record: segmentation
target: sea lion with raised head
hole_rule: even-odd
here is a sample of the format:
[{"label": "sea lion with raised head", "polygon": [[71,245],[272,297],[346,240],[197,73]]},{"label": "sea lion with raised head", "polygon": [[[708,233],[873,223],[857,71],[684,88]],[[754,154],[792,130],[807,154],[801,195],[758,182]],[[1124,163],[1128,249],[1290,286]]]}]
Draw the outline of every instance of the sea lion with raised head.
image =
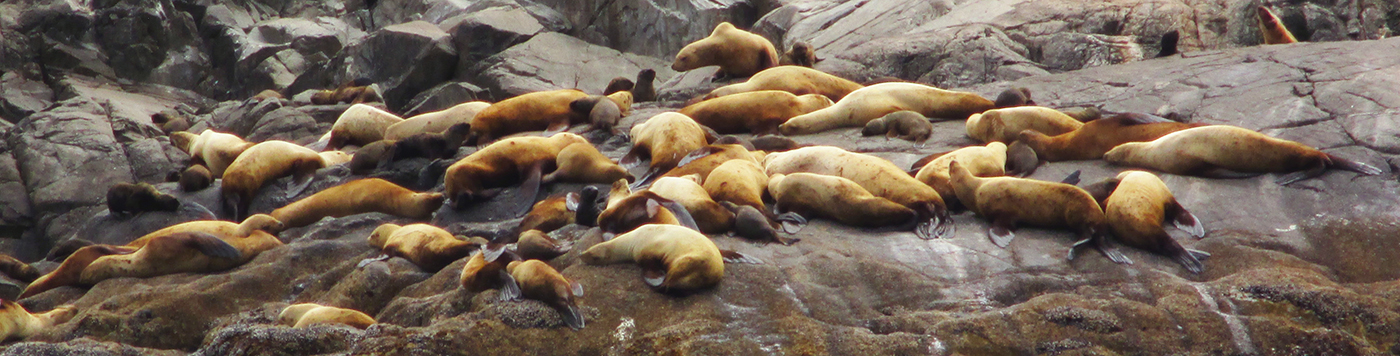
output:
[{"label": "sea lion with raised head", "polygon": [[584,293],[582,285],[577,282],[569,280],[548,264],[538,260],[510,261],[505,268],[517,285],[520,297],[542,301],[559,312],[566,325],[576,330],[583,328],[585,324],[583,316],[576,304],[576,298],[582,297]]},{"label": "sea lion with raised head", "polygon": [[708,37],[691,43],[680,50],[673,63],[672,70],[683,72],[707,66],[719,65],[718,75],[726,75],[732,77],[749,77],[760,71],[777,65],[779,58],[776,50],[770,41],[762,36],[738,29],[728,22],[720,22]]},{"label": "sea lion with raised head", "polygon": [[284,141],[273,140],[257,144],[247,149],[230,164],[222,176],[221,190],[224,201],[225,208],[232,213],[234,219],[241,219],[249,214],[248,210],[253,198],[266,183],[285,176],[293,176],[293,186],[287,194],[293,196],[300,193],[310,183],[316,170],[326,167],[323,158],[315,151],[300,145]]}]

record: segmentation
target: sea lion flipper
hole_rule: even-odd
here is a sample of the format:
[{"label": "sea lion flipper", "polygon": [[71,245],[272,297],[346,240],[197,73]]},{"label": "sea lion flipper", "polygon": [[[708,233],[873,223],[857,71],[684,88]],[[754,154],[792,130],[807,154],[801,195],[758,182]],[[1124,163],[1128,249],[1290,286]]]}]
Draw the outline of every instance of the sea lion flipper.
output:
[{"label": "sea lion flipper", "polygon": [[994,244],[1005,249],[1014,238],[1014,222],[1008,219],[1002,218],[993,220],[988,230],[988,235]]},{"label": "sea lion flipper", "polygon": [[1197,218],[1178,203],[1174,201],[1168,204],[1167,210],[1168,218],[1172,220],[1175,227],[1186,232],[1199,239],[1205,237],[1206,233],[1201,222]]},{"label": "sea lion flipper", "polygon": [[298,177],[294,176],[292,180],[290,181],[285,195],[287,199],[292,199],[300,194],[307,189],[314,180],[314,174],[307,174],[303,177]]},{"label": "sea lion flipper", "polygon": [[356,268],[362,268],[367,265],[371,263],[381,261],[385,261],[391,258],[391,256],[384,254],[377,255],[379,256],[364,259],[357,263]]},{"label": "sea lion flipper", "polygon": [[503,270],[500,270],[498,274],[502,284],[499,294],[499,301],[510,301],[520,299],[522,292],[516,280],[510,274]]},{"label": "sea lion flipper", "polygon": [[723,150],[722,148],[714,146],[705,146],[697,149],[689,153],[678,161],[676,165],[676,168],[682,167],[694,161],[712,154],[717,153]]},{"label": "sea lion flipper", "polygon": [[1345,158],[1327,153],[1327,157],[1330,162],[1330,166],[1340,169],[1358,173],[1364,175],[1379,175],[1383,173],[1382,169],[1354,160]]},{"label": "sea lion flipper", "polygon": [[954,151],[947,151],[945,152],[935,153],[924,157],[914,162],[911,166],[911,171],[914,175],[925,166],[929,163],[936,159]]},{"label": "sea lion flipper", "polygon": [[535,203],[540,186],[542,182],[542,172],[545,161],[540,161],[533,164],[524,175],[526,178],[520,189],[519,193],[515,217],[519,217],[528,213]]},{"label": "sea lion flipper", "polygon": [[1022,141],[1016,141],[1007,147],[1004,169],[1007,176],[1025,177],[1031,175],[1038,168],[1040,161],[1036,152]]},{"label": "sea lion flipper", "polygon": [[726,263],[760,264],[765,264],[762,260],[736,251],[730,250],[720,249],[721,256]]},{"label": "sea lion flipper", "polygon": [[642,152],[646,152],[646,150],[641,146],[634,145],[619,161],[618,163],[625,168],[630,169],[638,165],[640,160],[640,156]]},{"label": "sea lion flipper", "polygon": [[649,169],[639,178],[628,187],[633,191],[639,190],[648,187],[654,181],[660,177],[663,173],[657,166]]},{"label": "sea lion flipper", "polygon": [[1060,181],[1060,183],[1072,185],[1077,185],[1080,181],[1080,177],[1083,170],[1076,170]]},{"label": "sea lion flipper", "polygon": [[800,231],[809,221],[804,217],[794,212],[787,212],[789,213],[778,214],[775,218],[781,225],[783,231],[789,234],[794,234]]},{"label": "sea lion flipper", "polygon": [[570,281],[570,290],[572,294],[576,297],[584,297],[584,291],[583,287],[579,282],[575,281]]},{"label": "sea lion flipper", "polygon": [[241,252],[236,248],[214,235],[201,232],[190,232],[185,242],[189,246],[210,257],[215,257],[233,259],[237,259],[242,256]]},{"label": "sea lion flipper", "polygon": [[[1207,178],[1228,179],[1250,178],[1262,175],[1262,173],[1255,173],[1239,172],[1216,166],[1210,166],[1198,171],[1200,172],[1196,175]],[[1279,185],[1285,185],[1291,182],[1284,182],[1280,179]]]},{"label": "sea lion flipper", "polygon": [[1198,250],[1192,249],[1184,249],[1191,255],[1198,260],[1203,261],[1211,257],[1210,253]]},{"label": "sea lion flipper", "polygon": [[573,212],[577,212],[580,204],[580,197],[578,193],[570,192],[565,195],[565,206],[567,211]]},{"label": "sea lion flipper", "polygon": [[1196,255],[1185,249],[1181,249],[1172,256],[1175,260],[1191,273],[1198,274],[1204,270],[1204,265],[1200,260],[1196,258]]},{"label": "sea lion flipper", "polygon": [[585,325],[584,318],[579,308],[574,305],[569,305],[561,310],[560,311],[560,315],[566,325],[575,330],[582,329]]},{"label": "sea lion flipper", "polygon": [[663,206],[664,206],[673,213],[681,225],[700,232],[698,225],[690,213],[686,209],[684,206],[678,203],[670,201],[661,202]]},{"label": "sea lion flipper", "polygon": [[659,268],[649,268],[643,267],[643,281],[649,286],[655,288],[662,286],[665,283],[666,275],[665,271]]},{"label": "sea lion flipper", "polygon": [[507,244],[503,243],[491,242],[481,248],[485,262],[495,262],[506,250]]}]

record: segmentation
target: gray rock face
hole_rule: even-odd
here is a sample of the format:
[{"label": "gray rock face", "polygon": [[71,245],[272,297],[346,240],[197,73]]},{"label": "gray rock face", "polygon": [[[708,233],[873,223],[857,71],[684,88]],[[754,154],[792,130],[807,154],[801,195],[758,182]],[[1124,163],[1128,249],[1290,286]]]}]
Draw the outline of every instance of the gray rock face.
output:
[{"label": "gray rock face", "polygon": [[347,78],[362,77],[369,78],[385,89],[382,95],[387,105],[396,111],[401,108],[417,94],[451,78],[455,72],[457,63],[457,53],[451,43],[451,37],[433,24],[421,20],[387,27],[372,34],[362,42],[352,46],[345,51],[353,54],[348,72],[358,74]]},{"label": "gray rock face", "polygon": [[[517,44],[524,42],[544,30],[543,26],[522,8],[508,7],[495,7],[454,17],[443,22],[440,26],[454,37],[452,41],[459,56],[458,68],[469,68],[477,62]],[[459,71],[458,76],[466,76],[470,73]]]},{"label": "gray rock face", "polygon": [[752,5],[746,2],[729,0],[711,1],[688,0],[663,2],[647,1],[597,1],[543,0],[538,3],[555,9],[564,14],[574,30],[564,32],[594,44],[633,54],[670,59],[685,45],[708,36],[720,22],[730,22],[741,28],[747,28],[757,20],[760,15]]},{"label": "gray rock face", "polygon": [[526,42],[515,46],[480,62],[474,69],[477,73],[477,82],[489,91],[494,99],[498,100],[529,92],[567,88],[576,88],[599,95],[611,79],[620,76],[635,79],[637,73],[644,68],[656,69],[656,82],[664,82],[673,75],[669,63],[654,58],[622,53],[608,48],[589,44],[581,40],[558,33],[543,33],[535,36]]}]

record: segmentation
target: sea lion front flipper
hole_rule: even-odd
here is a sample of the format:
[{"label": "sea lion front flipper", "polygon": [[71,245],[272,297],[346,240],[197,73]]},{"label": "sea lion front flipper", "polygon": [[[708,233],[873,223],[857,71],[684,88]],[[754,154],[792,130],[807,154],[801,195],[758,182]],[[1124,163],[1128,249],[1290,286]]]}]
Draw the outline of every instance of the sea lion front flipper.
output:
[{"label": "sea lion front flipper", "polygon": [[1076,185],[1080,182],[1080,178],[1082,171],[1080,170],[1076,170],[1070,174],[1060,181],[1060,183],[1072,185]]},{"label": "sea lion front flipper", "polygon": [[511,301],[519,299],[522,293],[517,281],[508,272],[501,270],[498,275],[502,283],[499,294],[499,301]]},{"label": "sea lion front flipper", "polygon": [[201,232],[190,232],[184,242],[190,247],[195,249],[207,256],[232,259],[239,259],[243,254],[236,248],[214,235]]},{"label": "sea lion front flipper", "polygon": [[1115,177],[1110,177],[1086,186],[1082,188],[1087,192],[1102,206],[1108,198],[1116,189],[1121,180]]},{"label": "sea lion front flipper", "polygon": [[567,326],[575,330],[581,330],[585,325],[584,318],[579,308],[574,305],[569,305],[559,311],[561,317]]},{"label": "sea lion front flipper", "polygon": [[570,281],[570,292],[576,297],[584,297],[584,291],[583,287],[579,282],[575,281]]},{"label": "sea lion front flipper", "polygon": [[659,268],[651,268],[643,267],[643,279],[644,283],[653,288],[661,287],[665,282],[666,278],[666,274],[664,270]]},{"label": "sea lion front flipper", "polygon": [[1026,144],[1020,141],[1016,141],[1007,147],[1004,171],[1008,176],[1025,177],[1031,175],[1040,166],[1040,161],[1036,152]]},{"label": "sea lion front flipper", "polygon": [[618,162],[621,166],[629,170],[635,167],[639,164],[641,152],[644,151],[641,146],[634,145]]},{"label": "sea lion front flipper", "polygon": [[378,256],[364,259],[357,263],[356,268],[362,268],[367,265],[371,263],[381,261],[386,261],[392,257],[386,254],[385,254],[381,254]]},{"label": "sea lion front flipper", "polygon": [[491,242],[481,248],[485,262],[493,262],[501,256],[506,251],[507,243]]},{"label": "sea lion front flipper", "polygon": [[722,151],[721,148],[714,146],[707,146],[696,149],[680,159],[676,164],[676,168],[682,167],[694,161],[718,152]]},{"label": "sea lion front flipper", "polygon": [[761,264],[765,264],[762,260],[733,250],[719,249],[721,256],[725,263]]},{"label": "sea lion front flipper", "polygon": [[700,231],[698,225],[692,216],[683,205],[672,201],[659,202],[674,214],[681,225],[696,231]]},{"label": "sea lion front flipper", "polygon": [[1186,269],[1193,274],[1200,274],[1204,269],[1204,265],[1200,260],[1196,258],[1197,256],[1190,251],[1182,249],[1173,254],[1173,258]]},{"label": "sea lion front flipper", "polygon": [[574,192],[570,192],[565,195],[565,206],[567,211],[573,212],[577,212],[580,204],[580,195]]},{"label": "sea lion front flipper", "polygon": [[787,213],[779,214],[774,219],[779,222],[784,232],[788,234],[794,234],[800,231],[809,221],[804,217],[794,212],[789,212]]},{"label": "sea lion front flipper", "polygon": [[314,179],[314,174],[307,174],[303,177],[295,177],[295,175],[291,181],[289,181],[287,191],[285,196],[287,199],[291,199],[299,195],[308,188]]},{"label": "sea lion front flipper", "polygon": [[516,212],[513,217],[519,217],[528,213],[535,203],[540,186],[542,182],[542,172],[545,161],[534,162],[524,175],[526,178],[520,188],[518,200],[516,204]]},{"label": "sea lion front flipper", "polygon": [[652,182],[660,177],[664,173],[657,167],[652,167],[645,172],[642,177],[639,178],[628,187],[633,191],[643,189],[650,186]]},{"label": "sea lion front flipper", "polygon": [[1276,183],[1280,185],[1287,185],[1299,181],[1315,177],[1320,175],[1326,171],[1326,164],[1319,164],[1314,167],[1299,171],[1283,175],[1276,179]]},{"label": "sea lion front flipper", "polygon": [[1205,237],[1206,232],[1202,224],[1193,214],[1188,211],[1177,202],[1173,201],[1167,205],[1167,218],[1172,220],[1175,227],[1186,232],[1199,239]]},{"label": "sea lion front flipper", "polygon": [[1014,221],[1006,218],[1000,218],[992,221],[988,230],[988,236],[994,244],[1005,249],[1014,238]]}]

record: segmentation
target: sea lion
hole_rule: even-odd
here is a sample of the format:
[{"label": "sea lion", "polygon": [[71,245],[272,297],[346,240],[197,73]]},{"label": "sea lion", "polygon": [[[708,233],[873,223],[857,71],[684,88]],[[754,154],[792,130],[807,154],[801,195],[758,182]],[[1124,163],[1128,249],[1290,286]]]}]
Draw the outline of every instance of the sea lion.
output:
[{"label": "sea lion", "polygon": [[951,235],[952,219],[943,200],[936,190],[911,176],[888,161],[878,157],[849,152],[841,148],[824,146],[802,148],[786,152],[768,154],[764,162],[765,172],[770,175],[805,172],[838,176],[852,180],[874,195],[896,202],[915,211],[920,221],[914,231],[918,236],[925,239]]},{"label": "sea lion", "polygon": [[1265,173],[1289,173],[1279,177],[1276,182],[1282,185],[1317,176],[1330,167],[1356,172],[1365,175],[1377,175],[1383,173],[1380,169],[1366,164],[1330,154],[1300,143],[1275,138],[1247,129],[1226,125],[1211,125],[1186,129],[1168,134],[1150,142],[1134,142],[1122,144],[1105,153],[1104,159],[1111,164],[1143,167],[1174,174],[1219,178],[1236,178],[1256,176]]},{"label": "sea lion", "polygon": [[1014,231],[1018,223],[1051,228],[1061,227],[1075,230],[1081,239],[1071,248],[1067,257],[1073,260],[1075,249],[1085,245],[1092,245],[1112,261],[1119,263],[1132,263],[1127,258],[1108,244],[1109,226],[1100,206],[1088,192],[1069,184],[1010,177],[979,178],[975,176],[955,159],[950,164],[950,181],[960,201],[972,211],[990,221],[988,235],[992,242],[1001,247],[1006,247],[1014,237]]},{"label": "sea lion", "polygon": [[[596,226],[598,217],[602,210],[599,206],[598,202],[599,194],[598,188],[591,186],[586,186],[580,192],[580,202],[575,215],[574,223],[585,226]],[[626,187],[626,180],[619,180],[613,183],[622,182],[623,187]]]},{"label": "sea lion", "polygon": [[1298,42],[1296,38],[1283,24],[1280,20],[1271,10],[1264,6],[1258,6],[1256,11],[1258,24],[1264,44],[1266,45],[1294,43]]},{"label": "sea lion", "polygon": [[1034,105],[1036,105],[1031,96],[1031,92],[1028,88],[1020,87],[1009,88],[1000,93],[994,102],[995,107],[1000,108]]},{"label": "sea lion", "polygon": [[319,152],[318,155],[321,156],[324,165],[328,167],[342,164],[350,162],[352,158],[351,154],[338,150],[331,151],[327,151]]},{"label": "sea lion", "polygon": [[650,159],[650,169],[638,182],[647,182],[656,175],[671,170],[688,154],[707,145],[715,139],[709,135],[701,125],[688,116],[679,113],[665,112],[652,117],[646,121],[636,125],[630,130],[633,146],[619,162],[626,167],[635,166],[637,161],[644,156]]},{"label": "sea lion", "polygon": [[168,109],[151,115],[152,122],[161,129],[163,133],[168,135],[174,132],[181,132],[186,131],[192,127],[188,117],[178,110],[172,109]]},{"label": "sea lion", "polygon": [[1172,221],[1179,228],[1198,238],[1205,237],[1205,231],[1198,219],[1178,203],[1166,185],[1155,175],[1141,171],[1125,171],[1115,177],[1116,185],[1102,205],[1110,228],[1117,240],[1127,245],[1171,257],[1192,273],[1201,273],[1204,267],[1200,260],[1209,257],[1208,253],[1184,248],[1169,235],[1162,226],[1166,221]]},{"label": "sea lion", "polygon": [[576,304],[575,298],[582,297],[584,293],[583,288],[578,282],[570,281],[551,266],[538,260],[510,261],[506,269],[518,286],[519,296],[529,299],[539,300],[557,310],[567,326],[577,330],[582,328],[586,325],[583,316]]},{"label": "sea lion", "polygon": [[357,310],[327,306],[311,303],[303,303],[286,306],[279,314],[277,320],[278,324],[295,328],[304,328],[319,324],[340,324],[363,330],[376,322],[373,317]]},{"label": "sea lion", "polygon": [[569,193],[556,195],[542,200],[534,204],[531,209],[522,219],[516,230],[522,232],[534,230],[546,233],[576,222],[576,211],[581,201],[581,194],[570,192]]},{"label": "sea lion", "polygon": [[916,112],[906,110],[894,112],[873,120],[867,123],[861,133],[864,136],[884,135],[888,138],[893,137],[914,142],[921,146],[932,135],[933,125],[928,119]]},{"label": "sea lion", "polygon": [[248,209],[254,196],[268,181],[287,176],[294,176],[294,185],[287,195],[292,196],[300,193],[310,183],[315,171],[325,167],[324,159],[315,151],[300,145],[280,140],[273,140],[257,144],[247,149],[230,164],[222,176],[221,190],[226,210],[232,212],[235,219],[241,219],[248,215]]},{"label": "sea lion", "polygon": [[588,117],[589,111],[578,112],[570,106],[576,100],[588,97],[586,93],[573,89],[566,89],[528,93],[497,102],[480,111],[472,120],[472,132],[477,138],[476,144],[484,144],[512,134],[531,131],[562,131],[571,125],[583,123]]},{"label": "sea lion", "polygon": [[269,89],[265,89],[256,94],[249,99],[253,101],[260,102],[264,100],[273,99],[284,99],[284,96],[279,92],[275,90]]},{"label": "sea lion", "polygon": [[218,220],[203,220],[186,222],[170,226],[150,233],[129,242],[124,246],[138,248],[143,246],[155,237],[183,233],[191,233],[196,232],[214,235],[226,239],[255,237],[255,235],[275,235],[286,229],[286,225],[267,214],[254,214],[240,223]]},{"label": "sea lion", "polygon": [[1088,122],[1100,119],[1102,115],[1101,111],[1096,107],[1092,106],[1079,106],[1081,107],[1059,108],[1057,110],[1081,122],[1088,123]]},{"label": "sea lion", "polygon": [[598,226],[603,232],[622,233],[630,231],[640,226],[650,224],[663,224],[684,226],[699,231],[698,225],[683,205],[663,197],[652,191],[643,190],[634,192],[614,201],[610,198],[609,206],[601,212],[597,219]]},{"label": "sea lion", "polygon": [[842,127],[860,127],[875,119],[893,112],[904,110],[914,111],[931,118],[964,119],[971,115],[994,108],[993,102],[974,93],[951,91],[914,83],[882,83],[859,89],[854,91],[830,107],[794,117],[779,127],[783,135],[799,135],[816,133]]},{"label": "sea lion", "polygon": [[633,89],[635,85],[631,80],[624,77],[614,77],[607,85],[603,92],[603,95],[608,95],[622,91],[629,91]]},{"label": "sea lion", "polygon": [[483,101],[472,101],[459,104],[443,110],[419,114],[388,126],[384,131],[383,138],[389,140],[400,140],[421,133],[440,133],[457,124],[471,124],[475,116],[491,104]]},{"label": "sea lion", "polygon": [[605,96],[599,95],[591,95],[570,102],[570,109],[575,112],[587,114],[587,122],[596,130],[611,131],[623,117],[629,114],[633,101],[633,94],[629,91],[618,91]]},{"label": "sea lion", "polygon": [[0,255],[0,272],[11,278],[24,282],[31,282],[40,275],[37,269],[17,259],[8,255]]},{"label": "sea lion", "polygon": [[545,232],[538,230],[525,230],[520,236],[516,244],[516,250],[518,255],[523,259],[551,260],[570,251],[574,243],[567,241],[557,241],[549,237]]},{"label": "sea lion", "polygon": [[753,138],[748,141],[754,146],[754,150],[769,152],[783,152],[802,147],[806,147],[806,145],[801,144],[790,138],[784,136],[774,135],[768,135]]},{"label": "sea lion", "polygon": [[76,314],[76,307],[72,305],[61,305],[47,312],[35,314],[28,311],[16,301],[4,300],[0,302],[0,341],[17,340],[23,340],[53,326],[67,322]]},{"label": "sea lion", "polygon": [[318,91],[312,95],[311,100],[312,104],[317,105],[333,105],[341,103],[346,103],[357,104],[367,102],[383,102],[382,98],[371,84],[375,84],[369,78],[358,78],[344,83],[335,89],[325,90]]},{"label": "sea lion", "polygon": [[492,195],[485,192],[486,189],[510,186],[524,180],[522,197],[530,201],[521,207],[526,210],[534,201],[534,196],[542,179],[542,174],[547,168],[551,171],[560,152],[570,145],[577,143],[587,144],[587,140],[575,134],[562,132],[549,137],[514,137],[495,142],[450,165],[444,174],[445,186],[445,194],[451,201],[454,208],[465,207],[464,203]]},{"label": "sea lion", "polygon": [[346,145],[364,146],[370,143],[384,139],[386,130],[392,125],[403,122],[404,119],[386,111],[364,104],[355,104],[343,112],[336,120],[328,134],[329,139],[327,147],[334,149],[338,149]]},{"label": "sea lion", "polygon": [[256,144],[245,141],[236,135],[218,132],[206,129],[197,136],[182,132],[171,133],[172,142],[176,141],[187,142],[187,145],[177,145],[190,154],[194,164],[202,164],[206,166],[214,177],[221,177],[228,166],[243,152]]},{"label": "sea lion", "polygon": [[1150,116],[1138,114],[1120,114],[1111,117],[1091,121],[1083,125],[1079,129],[1051,137],[1036,130],[1023,130],[1017,137],[1017,141],[1022,142],[1035,151],[1039,158],[1051,162],[1075,160],[1086,160],[1101,159],[1106,152],[1121,144],[1129,142],[1145,142],[1154,140],[1170,133],[1202,125],[1196,125],[1155,119]]},{"label": "sea lion", "polygon": [[1007,175],[1007,146],[1000,142],[992,142],[984,146],[972,146],[959,149],[942,154],[933,155],[929,157],[937,157],[918,167],[915,178],[935,189],[950,207],[960,204],[957,196],[950,182],[949,164],[954,160],[958,160],[972,174],[979,177],[995,177]]},{"label": "sea lion", "polygon": [[270,215],[290,228],[305,226],[316,222],[326,217],[341,217],[358,214],[377,212],[417,220],[425,221],[430,219],[435,211],[442,205],[444,198],[441,193],[418,193],[379,178],[366,178],[348,182],[323,190],[312,195],[272,211]]},{"label": "sea lion", "polygon": [[1051,108],[1032,106],[1016,107],[988,110],[980,114],[975,114],[968,118],[966,124],[967,135],[982,142],[997,142],[1010,143],[1015,141],[1019,133],[1024,130],[1034,130],[1049,135],[1058,135],[1079,129],[1083,123],[1063,113]]},{"label": "sea lion", "polygon": [[178,185],[182,192],[193,192],[202,190],[212,185],[214,179],[211,171],[203,165],[193,165],[180,172],[178,179]]},{"label": "sea lion", "polygon": [[852,81],[817,70],[800,66],[779,66],[764,70],[752,76],[745,82],[727,85],[713,90],[702,97],[702,101],[738,93],[765,90],[778,90],[790,92],[795,95],[818,94],[825,96],[834,102],[838,102],[847,95],[863,86]]},{"label": "sea lion", "polygon": [[711,198],[704,188],[697,182],[698,176],[693,175],[684,177],[663,177],[656,180],[648,189],[659,196],[681,204],[694,219],[701,232],[709,234],[721,233],[731,230],[734,224],[734,214]]},{"label": "sea lion", "polygon": [[[798,238],[787,238],[778,233],[780,226],[768,217],[766,213],[748,205],[738,205],[728,201],[718,203],[723,207],[727,209],[734,215],[733,224],[730,235],[742,237],[750,240],[764,242],[774,242],[786,245],[790,245],[802,240]],[[805,218],[800,221],[805,224]]]},{"label": "sea lion", "polygon": [[798,41],[792,44],[790,49],[783,54],[778,65],[793,65],[811,68],[819,60],[816,56],[813,49],[810,44],[802,41]]},{"label": "sea lion", "polygon": [[915,212],[901,204],[873,195],[854,181],[840,177],[801,172],[787,174],[775,174],[769,178],[767,189],[776,202],[779,211],[796,213],[806,217],[816,217],[834,220],[846,225],[865,227],[876,227],[900,224],[911,221],[915,216]]},{"label": "sea lion", "polygon": [[1159,42],[1160,46],[1159,54],[1154,58],[1160,58],[1178,54],[1179,30],[1172,30],[1163,34]]},{"label": "sea lion", "polygon": [[103,245],[90,245],[79,248],[68,255],[58,267],[52,271],[37,278],[27,286],[17,299],[22,299],[59,287],[80,284],[81,273],[96,259],[110,255],[129,254],[134,252],[137,248],[119,246]]},{"label": "sea lion", "polygon": [[631,91],[633,95],[635,102],[648,102],[656,100],[656,92],[654,86],[656,72],[652,69],[644,69],[638,72],[636,83]]},{"label": "sea lion", "polygon": [[181,204],[175,197],[161,192],[148,183],[118,183],[110,186],[106,196],[108,209],[111,214],[126,214],[131,215],[149,211],[177,211]]},{"label": "sea lion", "polygon": [[514,279],[507,271],[508,263],[518,260],[518,256],[508,252],[503,253],[501,257],[489,262],[484,256],[484,251],[479,251],[472,254],[464,266],[459,278],[460,283],[467,292],[478,293],[491,289],[501,289],[501,297],[520,295],[519,286],[515,283]]},{"label": "sea lion", "polygon": [[724,273],[724,263],[720,251],[710,239],[697,231],[676,225],[648,224],[609,240],[594,245],[579,255],[582,261],[591,265],[602,265],[626,262],[635,262],[642,268],[644,281],[649,286],[662,290],[687,290],[713,287],[719,283]]},{"label": "sea lion", "polygon": [[461,146],[468,141],[470,133],[470,124],[459,123],[451,126],[441,132],[431,132],[419,133],[394,141],[388,151],[387,162],[381,162],[380,167],[395,161],[413,158],[444,159],[455,157]]},{"label": "sea lion", "polygon": [[[284,245],[273,235],[256,233],[247,237],[223,237],[201,232],[182,232],[173,234],[154,236],[147,239],[145,244],[128,253],[112,254],[95,258],[82,269],[76,285],[92,285],[104,280],[123,277],[145,278],[176,273],[206,273],[227,270],[248,262],[262,252]],[[58,274],[69,263],[66,259],[64,264],[49,275]],[[70,256],[70,260],[82,253],[81,249]],[[83,248],[85,249],[101,246],[96,245]]]},{"label": "sea lion", "polygon": [[666,172],[663,176],[672,177],[678,177],[696,174],[702,177],[709,177],[713,170],[725,163],[732,160],[744,160],[758,162],[766,153],[750,151],[740,144],[713,144],[694,151],[681,160],[677,167]]},{"label": "sea lion", "polygon": [[756,135],[777,134],[779,125],[794,117],[834,105],[831,99],[819,94],[795,95],[786,91],[774,90],[762,90],[732,94],[704,101],[684,107],[679,112],[712,129],[721,134],[751,132]]},{"label": "sea lion", "polygon": [[732,159],[724,162],[709,172],[703,182],[703,187],[713,200],[720,202],[728,201],[740,205],[749,206],[761,211],[766,211],[763,201],[763,195],[769,185],[769,177],[764,170],[763,166],[754,160],[746,159]]},{"label": "sea lion", "polygon": [[718,75],[726,75],[732,77],[747,77],[778,64],[778,54],[772,43],[765,38],[747,31],[738,29],[728,22],[721,22],[708,37],[689,44],[679,51],[671,68],[679,73],[706,66],[719,65]]},{"label": "sea lion", "polygon": [[436,272],[455,261],[468,256],[481,247],[478,243],[459,239],[447,231],[432,225],[418,223],[401,226],[396,224],[384,224],[375,229],[368,238],[369,245],[380,250],[387,256],[404,258],[428,272]]}]

